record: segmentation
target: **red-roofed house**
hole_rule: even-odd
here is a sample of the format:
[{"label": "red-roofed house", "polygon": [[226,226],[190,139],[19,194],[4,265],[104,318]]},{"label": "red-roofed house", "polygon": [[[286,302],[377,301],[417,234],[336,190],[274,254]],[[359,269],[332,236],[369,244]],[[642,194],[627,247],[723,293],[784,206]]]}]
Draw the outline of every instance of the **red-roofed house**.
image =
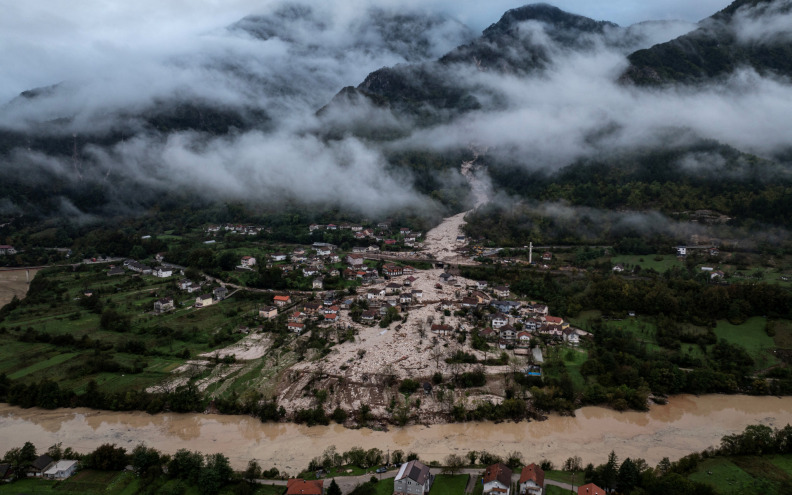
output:
[{"label": "red-roofed house", "polygon": [[286,295],[277,295],[275,296],[274,297],[274,302],[276,306],[283,306],[287,305],[292,302],[290,296]]},{"label": "red-roofed house", "polygon": [[511,486],[512,470],[502,463],[497,463],[486,468],[482,477],[483,489],[483,495],[509,495]]},{"label": "red-roofed house", "polygon": [[592,483],[588,483],[590,484],[584,485],[579,487],[577,491],[578,495],[606,495],[605,490],[600,488],[596,485]]},{"label": "red-roofed house", "polygon": [[296,333],[300,333],[304,328],[305,325],[303,323],[295,322],[289,322],[287,325],[288,330],[292,331]]},{"label": "red-roofed house", "polygon": [[323,480],[313,480],[289,479],[287,482],[287,488],[286,495],[324,495]]},{"label": "red-roofed house", "polygon": [[519,489],[520,495],[543,495],[543,491],[545,475],[543,470],[538,466],[533,463],[532,464],[525,466],[522,470],[519,482]]}]

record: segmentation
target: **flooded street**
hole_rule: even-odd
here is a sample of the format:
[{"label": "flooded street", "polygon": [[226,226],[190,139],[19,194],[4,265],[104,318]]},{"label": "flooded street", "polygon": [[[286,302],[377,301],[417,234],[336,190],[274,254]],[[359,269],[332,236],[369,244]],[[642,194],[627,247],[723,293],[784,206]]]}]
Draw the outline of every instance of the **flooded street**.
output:
[{"label": "flooded street", "polygon": [[526,461],[551,460],[558,465],[570,456],[579,455],[584,462],[603,463],[612,449],[621,457],[643,457],[652,466],[665,456],[674,459],[719,443],[722,436],[742,431],[746,425],[759,423],[773,427],[781,427],[792,421],[792,398],[710,395],[673,397],[666,406],[653,406],[649,412],[619,412],[597,407],[579,409],[575,418],[554,416],[543,422],[442,424],[429,427],[415,425],[383,432],[366,429],[350,430],[338,425],[309,427],[293,424],[264,424],[251,417],[195,414],[165,414],[151,415],[141,412],[109,412],[84,409],[22,409],[4,404],[0,405],[0,453],[31,440],[41,451],[58,441],[84,453],[103,443],[113,443],[131,450],[139,441],[170,454],[181,448],[211,453],[220,452],[228,456],[235,468],[243,468],[249,459],[257,459],[263,467],[273,466],[294,476],[328,446],[333,444],[342,452],[354,446],[417,452],[424,461],[441,460],[450,453],[465,453],[470,450],[485,450],[503,455],[515,450],[522,452]]}]

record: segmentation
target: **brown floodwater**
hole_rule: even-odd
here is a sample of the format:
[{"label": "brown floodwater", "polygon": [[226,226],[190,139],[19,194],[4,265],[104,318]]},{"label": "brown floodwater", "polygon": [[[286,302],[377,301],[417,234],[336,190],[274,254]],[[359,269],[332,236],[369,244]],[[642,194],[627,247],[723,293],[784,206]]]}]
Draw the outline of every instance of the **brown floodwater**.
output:
[{"label": "brown floodwater", "polygon": [[443,424],[430,426],[414,425],[383,432],[366,429],[352,430],[338,425],[311,427],[288,423],[266,424],[247,416],[196,414],[148,414],[141,412],[114,412],[85,409],[24,409],[0,403],[0,453],[31,440],[40,451],[58,442],[84,453],[103,443],[111,443],[131,449],[140,442],[168,453],[184,448],[209,453],[220,452],[228,456],[235,468],[243,468],[249,459],[256,459],[264,467],[272,466],[293,475],[307,466],[310,460],[332,444],[341,452],[354,446],[417,452],[424,461],[442,460],[450,453],[463,454],[470,450],[485,450],[503,455],[515,451],[520,451],[528,462],[548,458],[558,465],[570,456],[579,455],[584,462],[603,463],[612,449],[621,457],[642,457],[652,466],[666,456],[672,460],[719,443],[722,436],[742,431],[749,423],[780,427],[792,422],[792,398],[714,395],[698,396],[683,395],[671,398],[666,406],[653,406],[649,412],[620,412],[600,407],[586,407],[578,410],[575,417],[552,416],[543,422],[499,423],[488,422]]}]

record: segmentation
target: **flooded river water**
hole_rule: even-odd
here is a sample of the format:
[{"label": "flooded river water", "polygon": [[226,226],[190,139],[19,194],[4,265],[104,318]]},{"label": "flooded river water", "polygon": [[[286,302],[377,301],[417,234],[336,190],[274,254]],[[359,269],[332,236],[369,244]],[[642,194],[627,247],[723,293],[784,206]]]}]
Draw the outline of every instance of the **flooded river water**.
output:
[{"label": "flooded river water", "polygon": [[265,424],[246,416],[191,414],[148,414],[141,412],[112,412],[83,409],[60,409],[56,410],[26,409],[0,404],[0,453],[31,440],[40,450],[58,442],[84,453],[103,443],[113,443],[130,449],[140,442],[170,453],[182,448],[210,453],[223,452],[236,468],[243,468],[249,459],[257,459],[264,468],[272,466],[293,475],[308,465],[310,459],[332,444],[341,452],[354,446],[416,452],[426,461],[441,460],[450,453],[465,453],[470,450],[484,450],[501,454],[520,450],[528,462],[547,458],[559,464],[572,455],[579,455],[584,462],[603,463],[612,449],[621,457],[643,457],[651,466],[667,455],[672,460],[719,443],[721,436],[743,430],[746,425],[760,423],[776,428],[792,422],[792,398],[709,395],[673,397],[665,406],[653,406],[649,412],[620,412],[598,407],[586,407],[577,411],[576,417],[551,416],[547,421],[514,423],[458,423],[427,426],[415,425],[383,432],[366,429],[350,430],[338,425],[309,427],[293,424]]}]

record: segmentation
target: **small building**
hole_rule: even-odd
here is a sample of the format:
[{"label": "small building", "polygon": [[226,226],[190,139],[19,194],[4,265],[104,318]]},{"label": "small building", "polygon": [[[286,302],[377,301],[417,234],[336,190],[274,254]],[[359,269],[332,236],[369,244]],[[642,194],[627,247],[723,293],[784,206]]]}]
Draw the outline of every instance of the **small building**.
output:
[{"label": "small building", "polygon": [[291,322],[287,323],[287,329],[298,334],[302,332],[305,326],[304,323],[296,322]]},{"label": "small building", "polygon": [[213,305],[214,300],[212,294],[204,294],[197,297],[195,301],[195,307],[200,308]]},{"label": "small building", "polygon": [[66,479],[76,472],[78,465],[78,460],[61,460],[56,463],[45,471],[43,474],[44,478],[60,480]]},{"label": "small building", "polygon": [[486,468],[482,477],[483,491],[483,495],[509,495],[511,488],[512,471],[509,467],[502,463],[497,463]]},{"label": "small building", "polygon": [[259,310],[259,317],[264,318],[271,319],[277,317],[277,308],[273,306],[265,306]]},{"label": "small building", "polygon": [[8,463],[2,463],[0,466],[0,481],[10,481],[14,474],[14,469],[12,465]]},{"label": "small building", "polygon": [[282,307],[287,305],[291,303],[291,299],[289,295],[277,295],[275,296],[274,297],[274,304],[279,307]]},{"label": "small building", "polygon": [[394,479],[394,484],[393,495],[422,495],[429,493],[435,477],[430,472],[429,468],[418,460],[413,460],[402,465]]},{"label": "small building", "polygon": [[401,276],[404,272],[402,267],[394,264],[387,264],[383,266],[383,274],[389,277]]},{"label": "small building", "polygon": [[111,267],[108,272],[108,276],[115,276],[124,275],[125,272],[124,272],[123,268],[119,267]]},{"label": "small building", "polygon": [[681,257],[685,257],[687,254],[687,247],[685,246],[677,246],[676,248],[676,252],[677,256]]},{"label": "small building", "polygon": [[363,254],[357,253],[353,253],[347,255],[344,260],[349,266],[354,267],[359,267],[363,266],[364,262],[364,258]]},{"label": "small building", "polygon": [[510,290],[508,286],[497,286],[493,288],[493,292],[497,298],[505,298],[510,296]]},{"label": "small building", "polygon": [[551,261],[552,259],[552,253],[548,252],[544,252],[542,256],[542,260],[545,261]]},{"label": "small building", "polygon": [[9,245],[0,245],[0,255],[12,255],[17,253],[17,252],[13,246]]},{"label": "small building", "polygon": [[154,302],[154,311],[159,314],[169,311],[174,310],[174,300],[170,297],[165,297],[167,298],[162,298]]},{"label": "small building", "polygon": [[452,333],[453,329],[451,326],[444,324],[431,324],[431,331],[440,335],[448,335]]},{"label": "small building", "polygon": [[519,491],[520,495],[544,495],[544,484],[545,474],[542,468],[533,463],[523,467],[519,481]]},{"label": "small building", "polygon": [[246,267],[250,267],[255,266],[256,262],[256,258],[252,256],[243,256],[241,259],[241,266]]},{"label": "small building", "polygon": [[622,273],[624,270],[624,266],[621,264],[616,264],[612,269],[613,272],[618,273]]},{"label": "small building", "polygon": [[286,495],[324,495],[324,488],[323,486],[324,480],[320,479],[316,480],[292,479],[287,480],[287,486]]},{"label": "small building", "polygon": [[318,277],[313,280],[312,287],[313,289],[322,290],[323,288],[323,279],[322,277]]},{"label": "small building", "polygon": [[[275,253],[271,255],[271,258],[273,262],[277,262],[286,261],[287,259],[287,254],[283,253]],[[295,255],[300,256],[304,255],[304,251],[298,254],[295,250]]]},{"label": "small building", "polygon": [[27,469],[27,477],[42,477],[44,472],[54,465],[55,463],[54,459],[47,454],[43,454],[33,461]]},{"label": "small building", "polygon": [[219,286],[221,287],[216,287],[213,291],[213,293],[215,300],[220,301],[226,298],[228,294],[228,289],[223,286]]},{"label": "small building", "polygon": [[156,277],[161,278],[167,278],[173,276],[173,270],[170,268],[163,267],[161,266],[154,270],[153,273]]},{"label": "small building", "polygon": [[577,494],[580,495],[606,495],[606,491],[603,489],[592,483],[591,483],[578,487]]}]

